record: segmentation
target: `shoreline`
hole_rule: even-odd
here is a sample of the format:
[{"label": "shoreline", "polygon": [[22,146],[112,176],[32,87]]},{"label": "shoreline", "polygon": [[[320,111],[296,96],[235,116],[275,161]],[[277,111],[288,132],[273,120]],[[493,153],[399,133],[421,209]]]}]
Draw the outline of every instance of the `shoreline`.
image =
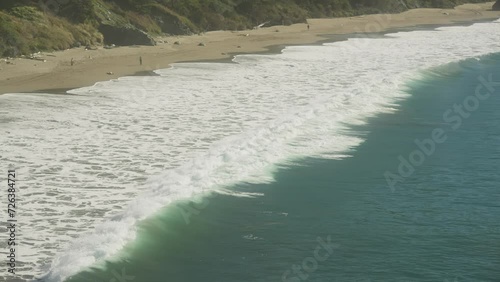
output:
[{"label": "shoreline", "polygon": [[[342,34],[320,35],[327,38],[307,44],[279,44],[263,47],[267,50],[249,53],[245,52],[237,52],[228,54],[229,56],[225,58],[211,59],[204,59],[192,61],[193,60],[174,62],[164,68],[168,68],[171,64],[182,63],[211,63],[215,62],[226,63],[235,63],[232,61],[236,56],[248,54],[264,54],[262,55],[271,54],[278,54],[287,47],[292,46],[313,46],[328,43],[344,41],[350,38],[354,38],[357,33],[352,33],[348,34]],[[373,38],[374,34],[382,36],[386,34],[400,32],[419,30],[431,30],[440,27],[465,26],[483,22],[490,22],[499,18],[492,18],[490,19],[484,19],[470,22],[470,21],[452,23],[439,25],[433,24],[423,24],[407,27],[398,27],[385,30],[384,31],[367,34],[366,38]],[[68,88],[41,89],[24,93],[26,94],[65,94],[69,91],[81,87],[72,87]],[[127,76],[160,76],[156,73],[152,70],[138,71],[132,74],[124,75]],[[0,91],[0,95],[7,94]],[[80,86],[83,87],[92,86],[90,85]],[[341,36],[343,38],[335,38]]]},{"label": "shoreline", "polygon": [[[158,46],[127,46],[111,49],[85,50],[81,47],[61,51],[41,53],[40,58],[47,62],[17,58],[10,61],[14,64],[6,64],[5,60],[0,60],[0,94],[11,93],[52,93],[63,94],[72,89],[91,86],[100,81],[105,81],[125,76],[143,75],[154,75],[154,70],[166,68],[174,63],[197,62],[230,62],[235,56],[243,54],[271,54],[281,52],[286,46],[313,45],[345,40],[354,37],[371,37],[375,34],[383,34],[407,30],[430,29],[443,26],[465,25],[495,20],[500,18],[500,11],[490,11],[494,2],[475,4],[466,4],[450,9],[413,9],[397,14],[378,14],[344,18],[310,19],[311,30],[307,30],[307,24],[296,24],[289,26],[274,26],[254,30],[234,31],[213,31],[200,35],[161,37]],[[139,64],[139,56],[143,57],[144,65]],[[76,65],[71,66],[70,62],[73,57]],[[201,42],[205,46],[198,46]],[[177,40],[181,45],[176,45]],[[112,75],[106,74],[112,71]]]}]

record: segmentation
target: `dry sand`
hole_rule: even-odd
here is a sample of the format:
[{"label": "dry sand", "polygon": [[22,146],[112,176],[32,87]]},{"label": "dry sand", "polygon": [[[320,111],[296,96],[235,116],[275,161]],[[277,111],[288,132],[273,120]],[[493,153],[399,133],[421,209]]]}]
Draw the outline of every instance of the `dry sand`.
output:
[{"label": "dry sand", "polygon": [[[96,82],[163,68],[175,62],[210,60],[229,58],[238,53],[252,53],[268,51],[271,46],[279,46],[316,43],[327,38],[334,40],[344,34],[381,32],[385,30],[423,25],[444,25],[458,23],[469,23],[500,18],[500,11],[491,11],[493,2],[482,4],[465,4],[452,9],[414,9],[398,14],[370,15],[345,18],[309,19],[310,30],[307,30],[307,24],[297,24],[289,26],[277,26],[236,32],[226,31],[209,32],[201,35],[166,37],[158,39],[165,41],[155,46],[142,46],[122,47],[111,49],[86,50],[79,48],[62,51],[41,53],[40,57],[46,62],[29,59],[11,59],[9,64],[4,60],[0,60],[0,94],[40,91],[51,89],[68,89],[92,85]],[[143,60],[143,65],[138,64],[140,55]],[[72,67],[70,62],[72,57],[75,61]],[[197,46],[203,42],[206,46]],[[178,41],[180,45],[173,44]]]}]

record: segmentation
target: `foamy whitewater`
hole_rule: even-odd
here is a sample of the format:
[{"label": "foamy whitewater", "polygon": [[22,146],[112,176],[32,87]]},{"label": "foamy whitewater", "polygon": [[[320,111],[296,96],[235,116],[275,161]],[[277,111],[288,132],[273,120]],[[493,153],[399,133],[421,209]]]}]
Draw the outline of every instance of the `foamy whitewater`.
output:
[{"label": "foamy whitewater", "polygon": [[157,71],[158,76],[122,78],[71,91],[69,95],[10,94],[0,96],[0,123],[5,134],[0,135],[0,162],[15,165],[19,180],[19,237],[22,243],[18,252],[22,267],[17,271],[30,277],[44,275],[44,281],[60,281],[104,259],[110,259],[126,244],[134,240],[136,223],[172,202],[209,192],[258,197],[259,195],[224,190],[231,184],[243,181],[255,183],[271,181],[273,167],[304,157],[342,158],[363,141],[362,136],[353,136],[348,126],[362,123],[369,117],[382,112],[394,111],[398,100],[408,96],[404,91],[405,82],[419,75],[421,71],[447,63],[500,51],[500,21],[491,23],[480,23],[465,27],[445,27],[430,31],[398,32],[379,38],[356,38],[320,46],[288,47],[279,55],[244,55],[235,57],[234,64],[220,63],[197,63],[175,64],[172,68]]}]

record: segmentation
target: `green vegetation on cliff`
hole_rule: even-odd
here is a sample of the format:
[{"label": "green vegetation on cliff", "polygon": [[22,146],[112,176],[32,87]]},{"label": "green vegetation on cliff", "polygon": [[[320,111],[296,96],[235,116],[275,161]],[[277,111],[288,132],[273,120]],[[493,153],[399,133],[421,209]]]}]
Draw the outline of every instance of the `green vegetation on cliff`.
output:
[{"label": "green vegetation on cliff", "polygon": [[[359,15],[359,14],[400,12],[410,8],[423,7],[432,7],[449,8],[466,1],[462,0],[0,0],[0,56],[16,56],[46,50],[59,50],[81,45],[108,44],[115,43],[119,45],[142,44],[155,44],[149,37],[162,34],[170,34],[174,35],[195,33],[212,30],[238,30],[247,29],[265,22],[271,25],[304,22],[309,17],[333,17]],[[467,2],[486,2],[479,0],[473,0]]]}]

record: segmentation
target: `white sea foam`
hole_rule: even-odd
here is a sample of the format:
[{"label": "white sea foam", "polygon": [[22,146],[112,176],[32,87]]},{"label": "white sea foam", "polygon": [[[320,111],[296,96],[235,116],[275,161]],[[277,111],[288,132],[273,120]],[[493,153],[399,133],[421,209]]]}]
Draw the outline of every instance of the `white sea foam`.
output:
[{"label": "white sea foam", "polygon": [[[397,110],[396,100],[406,96],[403,90],[404,82],[418,74],[420,70],[463,59],[500,51],[500,25],[496,22],[476,24],[468,27],[447,27],[432,31],[399,32],[377,39],[356,39],[319,46],[288,47],[280,55],[246,55],[235,57],[234,64],[212,63],[175,64],[173,68],[156,71],[161,76],[143,77],[126,77],[71,91],[72,95],[4,95],[0,97],[0,122],[6,135],[0,135],[0,162],[16,164],[18,170],[22,200],[21,215],[23,243],[20,254],[25,263],[19,271],[36,275],[46,272],[45,281],[60,281],[97,262],[113,256],[128,242],[134,239],[136,223],[168,204],[210,191],[228,194],[227,186],[240,181],[259,182],[271,181],[273,165],[306,156],[329,158],[342,158],[363,141],[362,137],[350,134],[348,125],[359,124],[375,114]],[[260,194],[235,192],[235,196],[256,197]]]}]

